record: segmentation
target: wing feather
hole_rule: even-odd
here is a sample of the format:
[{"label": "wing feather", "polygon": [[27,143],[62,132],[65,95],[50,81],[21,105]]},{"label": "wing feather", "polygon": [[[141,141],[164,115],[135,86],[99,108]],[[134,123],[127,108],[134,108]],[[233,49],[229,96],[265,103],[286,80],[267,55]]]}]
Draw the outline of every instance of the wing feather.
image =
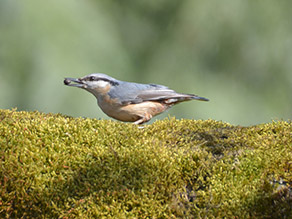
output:
[{"label": "wing feather", "polygon": [[109,95],[113,98],[120,99],[120,104],[124,105],[141,103],[147,101],[159,101],[170,104],[173,104],[177,102],[194,99],[203,100],[206,98],[201,98],[195,95],[189,94],[183,94],[177,93],[173,90],[172,90],[167,87],[162,85],[150,84],[143,84],[123,82],[118,86],[114,89],[109,92]]}]

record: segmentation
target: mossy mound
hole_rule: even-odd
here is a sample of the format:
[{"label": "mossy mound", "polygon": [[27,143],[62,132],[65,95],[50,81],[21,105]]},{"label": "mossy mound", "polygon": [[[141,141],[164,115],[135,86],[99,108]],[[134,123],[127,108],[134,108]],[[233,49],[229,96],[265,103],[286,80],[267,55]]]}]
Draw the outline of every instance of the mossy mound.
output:
[{"label": "mossy mound", "polygon": [[232,126],[226,123],[210,120],[202,121],[167,119],[147,125],[141,130],[134,125],[107,120],[72,118],[60,115],[31,112],[17,112],[13,110],[0,110],[0,218],[100,218],[104,217],[121,218],[242,218],[292,218],[292,123],[283,121],[249,127]]}]

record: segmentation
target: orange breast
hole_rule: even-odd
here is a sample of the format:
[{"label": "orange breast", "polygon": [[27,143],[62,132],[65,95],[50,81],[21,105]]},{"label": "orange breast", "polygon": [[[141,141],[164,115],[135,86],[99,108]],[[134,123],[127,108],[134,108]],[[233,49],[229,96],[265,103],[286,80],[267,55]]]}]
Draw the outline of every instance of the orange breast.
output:
[{"label": "orange breast", "polygon": [[106,98],[102,100],[104,101],[99,101],[99,105],[100,107],[103,111],[105,113],[109,116],[118,120],[128,122],[134,122],[142,118],[151,116],[150,117],[150,118],[165,111],[165,110],[169,108],[166,104],[164,104],[157,102],[148,101],[137,104],[132,104],[124,106],[122,106],[114,101],[108,101],[110,100]]},{"label": "orange breast", "polygon": [[167,105],[157,102],[146,101],[138,104],[131,104],[120,108],[120,116],[119,120],[126,121],[130,121],[132,122],[137,120],[150,114],[151,116],[152,117],[165,111],[168,107]]}]

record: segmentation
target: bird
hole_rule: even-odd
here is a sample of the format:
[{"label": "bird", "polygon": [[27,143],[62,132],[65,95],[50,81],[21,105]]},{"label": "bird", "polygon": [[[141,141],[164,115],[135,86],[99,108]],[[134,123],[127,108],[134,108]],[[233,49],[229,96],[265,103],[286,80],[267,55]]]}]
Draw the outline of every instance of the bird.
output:
[{"label": "bird", "polygon": [[182,102],[191,100],[210,101],[206,98],[191,94],[177,93],[177,92],[165,86],[156,84],[145,84],[122,81],[102,73],[93,73],[80,78],[65,78],[64,83],[65,85],[84,89],[92,94],[96,97],[99,106],[104,113],[117,120],[125,122],[131,122],[137,125],[140,125],[151,120],[151,118],[165,111],[174,105]]}]

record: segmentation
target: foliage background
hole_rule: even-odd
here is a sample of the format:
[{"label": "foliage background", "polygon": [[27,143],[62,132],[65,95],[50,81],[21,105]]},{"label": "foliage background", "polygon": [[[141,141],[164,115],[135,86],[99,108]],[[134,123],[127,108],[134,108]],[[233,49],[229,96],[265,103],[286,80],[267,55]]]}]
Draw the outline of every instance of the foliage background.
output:
[{"label": "foliage background", "polygon": [[[0,108],[9,108],[16,107],[20,110],[34,110],[95,118],[108,118],[97,108],[95,99],[86,92],[63,86],[63,77],[79,77],[94,72],[103,72],[122,80],[139,82],[164,84],[180,92],[194,93],[211,99],[209,103],[193,102],[181,104],[168,111],[169,115],[174,115],[178,118],[213,119],[226,121],[234,124],[247,125],[268,122],[272,119],[291,119],[292,68],[292,16],[291,12],[292,2],[287,0],[279,1],[251,1],[229,0],[218,1],[186,0],[127,0],[121,1],[113,0],[101,1],[55,0],[47,1],[25,0],[1,0],[0,8]],[[164,113],[160,118],[168,115]]]}]

